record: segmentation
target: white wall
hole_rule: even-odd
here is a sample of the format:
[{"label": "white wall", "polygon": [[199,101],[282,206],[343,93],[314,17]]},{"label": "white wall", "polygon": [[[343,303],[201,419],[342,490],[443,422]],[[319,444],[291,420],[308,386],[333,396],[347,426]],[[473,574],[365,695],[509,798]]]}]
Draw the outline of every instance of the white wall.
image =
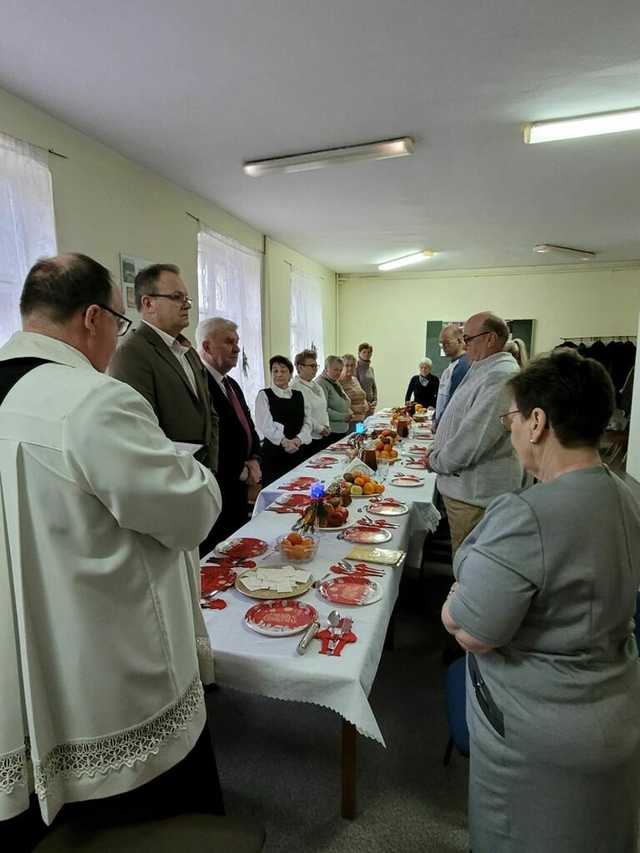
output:
[{"label": "white wall", "polygon": [[[197,288],[197,241],[198,223],[186,215],[186,210],[214,230],[260,252],[266,247],[263,305],[270,306],[263,318],[265,350],[288,352],[288,270],[282,262],[284,256],[302,268],[318,272],[327,284],[323,289],[323,305],[325,313],[325,344],[332,350],[335,345],[335,274],[298,253],[265,239],[261,233],[199,195],[188,192],[0,88],[0,131],[65,155],[67,160],[50,155],[59,252],[76,251],[90,255],[110,269],[115,279],[119,280],[119,253],[179,264],[189,291],[195,296]],[[188,334],[192,335],[197,321],[197,311],[194,307]]]},{"label": "white wall", "polygon": [[327,355],[335,352],[337,340],[336,323],[336,277],[333,271],[301,255],[292,249],[267,237],[266,242],[265,277],[267,301],[265,313],[265,331],[264,340],[265,362],[274,354],[289,355],[289,321],[290,295],[289,274],[292,265],[318,278],[321,282],[323,310],[324,348]]},{"label": "white wall", "polygon": [[614,266],[531,268],[433,273],[427,276],[418,273],[392,274],[370,277],[348,275],[338,277],[339,351],[352,351],[360,341],[367,340],[374,345],[374,360],[381,406],[401,403],[410,376],[417,371],[417,365],[425,351],[426,321],[465,318],[478,311],[489,310],[507,318],[534,319],[534,350],[539,353],[550,349],[566,336],[591,336],[636,335],[640,308],[640,263]]},{"label": "white wall", "polygon": [[[636,360],[634,376],[634,386],[633,391],[631,420],[629,428],[629,441],[626,468],[627,472],[640,482],[640,378],[640,349],[636,350]],[[640,339],[640,317],[638,323],[638,336]]]}]

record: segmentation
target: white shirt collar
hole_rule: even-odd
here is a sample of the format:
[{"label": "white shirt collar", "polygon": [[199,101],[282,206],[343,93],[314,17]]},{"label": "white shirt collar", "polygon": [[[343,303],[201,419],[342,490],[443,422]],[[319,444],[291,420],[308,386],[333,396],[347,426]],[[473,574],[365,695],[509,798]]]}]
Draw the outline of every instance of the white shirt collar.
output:
[{"label": "white shirt collar", "polygon": [[287,399],[291,398],[292,394],[292,390],[289,386],[285,389],[282,389],[271,382],[270,387],[274,394],[278,397]]},{"label": "white shirt collar", "polygon": [[161,338],[170,349],[175,350],[177,345],[180,351],[186,350],[190,347],[185,347],[177,338],[167,333],[161,329],[147,321],[143,320],[144,323],[152,328]]}]

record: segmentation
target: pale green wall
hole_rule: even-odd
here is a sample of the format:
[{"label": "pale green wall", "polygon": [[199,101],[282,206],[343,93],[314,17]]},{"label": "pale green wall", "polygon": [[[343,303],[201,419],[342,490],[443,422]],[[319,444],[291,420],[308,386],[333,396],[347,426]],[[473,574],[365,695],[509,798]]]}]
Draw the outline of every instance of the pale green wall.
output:
[{"label": "pale green wall", "polygon": [[277,353],[289,355],[289,274],[292,265],[319,278],[322,283],[324,345],[326,355],[335,353],[337,337],[336,322],[336,285],[334,272],[285,246],[267,238],[265,266],[266,302],[264,316],[264,326],[265,330],[263,342],[266,362],[270,356]]},{"label": "pale green wall", "polygon": [[401,403],[410,376],[417,372],[417,364],[424,355],[426,320],[464,319],[476,312],[490,310],[506,318],[535,319],[534,348],[539,353],[558,344],[562,336],[615,335],[636,335],[640,305],[640,264],[623,266],[583,268],[533,268],[433,273],[428,276],[418,274],[388,275],[368,278],[352,276],[338,277],[339,350],[354,349],[360,341],[366,339],[374,345],[374,360],[381,406]]},{"label": "pale green wall", "polygon": [[[90,255],[108,267],[119,282],[119,253],[179,264],[189,290],[195,295],[197,284],[197,241],[198,223],[186,215],[188,211],[214,230],[262,253],[266,241],[261,233],[200,196],[186,191],[25,102],[0,89],[0,131],[66,155],[67,160],[50,155],[59,252],[77,251]],[[325,316],[325,345],[332,349],[335,344],[335,321],[336,299],[334,273],[291,250],[267,240],[263,301],[270,308],[263,318],[265,354],[270,346],[288,353],[288,269],[283,262],[284,257],[304,269],[318,273],[327,282],[323,292]],[[188,335],[195,327],[198,312],[194,309]]]}]

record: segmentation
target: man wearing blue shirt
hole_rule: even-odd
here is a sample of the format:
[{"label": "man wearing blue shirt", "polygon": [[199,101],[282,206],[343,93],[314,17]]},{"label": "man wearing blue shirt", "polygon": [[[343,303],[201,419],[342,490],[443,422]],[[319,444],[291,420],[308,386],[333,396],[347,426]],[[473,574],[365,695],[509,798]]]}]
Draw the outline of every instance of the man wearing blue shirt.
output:
[{"label": "man wearing blue shirt", "polygon": [[451,359],[451,363],[443,372],[440,378],[440,383],[437,396],[435,422],[436,427],[455,391],[468,370],[470,365],[465,352],[462,327],[455,324],[449,324],[443,328],[440,337],[440,343],[446,356]]}]

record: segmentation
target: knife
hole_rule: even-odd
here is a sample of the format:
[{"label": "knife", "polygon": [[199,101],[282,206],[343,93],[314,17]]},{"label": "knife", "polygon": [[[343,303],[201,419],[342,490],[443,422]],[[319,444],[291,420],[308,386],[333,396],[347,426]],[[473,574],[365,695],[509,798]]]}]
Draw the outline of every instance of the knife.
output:
[{"label": "knife", "polygon": [[299,655],[303,655],[306,651],[308,646],[317,633],[320,629],[320,623],[315,620],[308,628],[299,642],[296,650]]}]

